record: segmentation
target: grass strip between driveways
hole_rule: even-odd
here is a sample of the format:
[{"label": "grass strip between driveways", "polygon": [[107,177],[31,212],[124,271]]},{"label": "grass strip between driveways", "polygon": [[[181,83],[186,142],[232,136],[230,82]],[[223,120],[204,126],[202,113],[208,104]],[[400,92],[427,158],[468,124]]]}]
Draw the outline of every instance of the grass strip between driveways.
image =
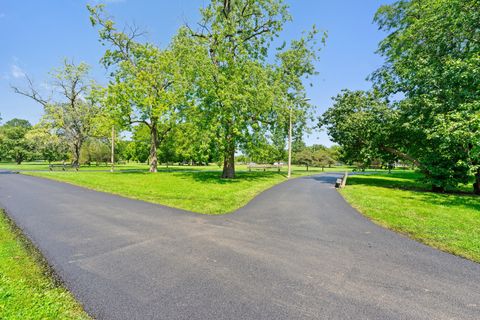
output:
[{"label": "grass strip between driveways", "polygon": [[0,319],[27,319],[31,320],[42,319],[90,319],[79,304],[67,290],[54,279],[49,268],[41,255],[31,243],[23,236],[21,232],[6,215],[1,209],[0,211]]},{"label": "grass strip between driveways", "polygon": [[480,197],[472,195],[457,193],[451,193],[443,194],[428,192],[425,185],[418,182],[419,175],[412,172],[396,172],[392,174],[383,174],[359,176],[352,176],[348,178],[346,188],[341,190],[342,195],[353,206],[376,223],[401,233],[438,249],[479,262],[480,262]]},{"label": "grass strip between driveways", "polygon": [[[231,212],[245,205],[257,195],[263,191],[279,183],[286,181],[286,172],[267,171],[237,172],[236,179],[220,179],[220,171],[196,170],[198,171],[177,171],[152,173],[146,172],[91,172],[87,171],[71,172],[22,172],[26,174],[47,178],[82,186],[99,191],[107,192],[135,199],[151,202],[204,214],[223,214]],[[319,167],[306,172],[305,169],[293,171],[293,176],[323,173]],[[345,170],[345,168],[329,168],[324,171],[336,171]]]}]

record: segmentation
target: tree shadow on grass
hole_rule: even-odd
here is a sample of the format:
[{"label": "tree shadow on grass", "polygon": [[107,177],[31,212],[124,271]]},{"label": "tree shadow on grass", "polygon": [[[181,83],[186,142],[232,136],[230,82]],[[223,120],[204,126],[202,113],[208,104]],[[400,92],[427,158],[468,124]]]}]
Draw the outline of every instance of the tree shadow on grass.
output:
[{"label": "tree shadow on grass", "polygon": [[[282,172],[279,173],[271,171],[263,172],[237,172],[235,179],[225,179],[221,178],[221,171],[189,170],[173,170],[169,171],[159,171],[159,173],[168,173],[177,177],[198,182],[221,184],[233,184],[247,181],[250,182],[256,182],[269,180],[277,175],[286,178],[286,173]],[[115,174],[146,176],[152,174],[146,170],[140,171],[138,170],[127,170],[123,171],[116,171]]]},{"label": "tree shadow on grass", "polygon": [[424,191],[428,191],[428,185],[415,180],[406,179],[392,180],[387,177],[363,176],[350,176],[347,180],[347,185],[362,185],[379,187],[396,189],[411,190]]},{"label": "tree shadow on grass", "polygon": [[[389,174],[357,176],[350,176],[347,185],[364,185],[388,188],[407,190],[430,192],[432,188],[431,184],[422,181],[422,174],[415,172],[409,172],[407,173],[399,172]],[[460,185],[455,188],[447,188],[445,193],[450,194],[458,194],[471,195],[473,194],[470,189],[470,185],[474,182],[472,177],[468,185]]]},{"label": "tree shadow on grass", "polygon": [[191,171],[187,172],[174,172],[173,174],[181,177],[199,182],[213,183],[220,184],[233,184],[242,182],[246,181],[251,182],[256,182],[269,180],[275,176],[281,176],[286,177],[285,173],[271,172],[237,172],[235,179],[225,179],[221,178],[221,172],[216,172],[198,171],[194,172]]},{"label": "tree shadow on grass", "polygon": [[414,197],[405,195],[403,198],[407,200],[417,200],[434,205],[438,205],[450,208],[455,209],[462,207],[478,212],[480,217],[480,197],[472,194],[457,194],[439,193],[416,191],[411,190],[416,193]]},{"label": "tree shadow on grass", "polygon": [[416,174],[407,176],[399,175],[397,177],[384,175],[376,177],[377,176],[353,176],[348,178],[347,182],[347,186],[360,185],[393,189],[415,192],[414,196],[409,196],[406,193],[403,198],[407,200],[418,200],[436,205],[440,205],[453,208],[464,207],[470,209],[476,210],[480,213],[480,197],[471,193],[457,189],[448,191],[444,193],[436,193],[432,192],[429,185],[415,180],[420,175]]}]

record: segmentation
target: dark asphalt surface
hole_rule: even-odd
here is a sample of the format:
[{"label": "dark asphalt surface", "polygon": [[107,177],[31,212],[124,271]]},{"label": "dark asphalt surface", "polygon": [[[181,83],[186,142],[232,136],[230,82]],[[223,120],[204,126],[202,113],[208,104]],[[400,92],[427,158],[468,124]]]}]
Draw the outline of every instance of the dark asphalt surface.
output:
[{"label": "dark asphalt surface", "polygon": [[335,175],[298,178],[276,186],[260,195],[246,206],[233,214],[221,216],[205,216],[89,190],[53,181],[16,174],[0,174],[0,204],[41,250],[68,287],[84,306],[87,312],[97,319],[399,319],[480,319],[480,264],[435,250],[375,225],[352,209],[333,188]]}]

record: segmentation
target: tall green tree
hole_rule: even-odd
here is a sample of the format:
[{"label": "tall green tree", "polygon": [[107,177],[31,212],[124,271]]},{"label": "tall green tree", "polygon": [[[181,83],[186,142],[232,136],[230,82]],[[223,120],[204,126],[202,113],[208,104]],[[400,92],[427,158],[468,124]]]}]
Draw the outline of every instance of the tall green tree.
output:
[{"label": "tall green tree", "polygon": [[223,178],[233,178],[235,174],[235,152],[240,148],[248,148],[248,142],[265,133],[272,118],[274,106],[274,96],[272,88],[272,68],[266,67],[266,60],[272,39],[278,36],[285,22],[290,19],[286,5],[280,0],[238,0],[234,1],[212,0],[208,6],[201,10],[201,18],[198,30],[189,29],[193,45],[204,58],[198,60],[203,62],[201,76],[197,79],[198,93],[201,98],[201,107],[205,127],[214,134],[217,146],[223,156]]},{"label": "tall green tree", "polygon": [[99,27],[99,36],[103,45],[108,46],[101,61],[105,67],[111,69],[111,79],[105,91],[105,99],[104,103],[108,108],[109,113],[123,124],[124,128],[129,128],[133,125],[140,124],[145,125],[150,130],[150,172],[156,172],[158,163],[157,154],[158,147],[175,125],[180,109],[186,105],[185,83],[182,79],[183,70],[179,63],[183,59],[178,59],[177,54],[172,48],[161,49],[153,44],[140,42],[139,37],[143,34],[135,28],[127,28],[128,32],[119,31],[116,27],[114,22],[103,13],[103,5],[88,6],[92,25]]},{"label": "tall green tree", "polygon": [[440,190],[450,185],[467,182],[470,173],[476,176],[474,191],[480,195],[480,165],[478,132],[480,131],[480,53],[480,0],[402,0],[389,5],[381,6],[374,19],[382,30],[389,34],[380,44],[378,52],[385,58],[385,64],[373,74],[372,78],[377,88],[388,97],[403,97],[398,104],[399,124],[409,132],[404,141],[409,153],[419,160],[428,180]]},{"label": "tall green tree", "polygon": [[386,100],[377,92],[353,91],[345,90],[333,98],[333,105],[320,117],[320,126],[326,129],[332,140],[342,146],[342,152],[343,160],[347,163],[361,163],[365,166],[369,166],[374,159],[380,158],[386,161],[391,161],[399,158],[419,164],[418,160],[407,154],[404,146],[405,138],[409,136],[398,123],[398,111],[390,107]]}]

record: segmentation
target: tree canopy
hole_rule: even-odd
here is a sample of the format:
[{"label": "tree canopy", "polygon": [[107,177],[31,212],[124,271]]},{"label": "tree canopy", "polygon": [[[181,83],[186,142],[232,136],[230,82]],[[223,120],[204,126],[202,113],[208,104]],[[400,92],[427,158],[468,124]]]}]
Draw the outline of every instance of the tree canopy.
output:
[{"label": "tree canopy", "polygon": [[374,86],[373,92],[344,92],[335,98],[333,107],[324,114],[320,122],[326,128],[334,140],[340,144],[355,157],[367,161],[373,157],[389,154],[393,159],[400,158],[410,160],[418,166],[435,190],[441,191],[461,183],[467,183],[471,173],[476,176],[474,191],[480,194],[480,148],[478,136],[480,129],[480,71],[478,67],[480,60],[480,2],[476,0],[404,0],[380,7],[375,16],[375,21],[388,35],[380,42],[378,51],[385,59],[384,65],[370,76]]}]

